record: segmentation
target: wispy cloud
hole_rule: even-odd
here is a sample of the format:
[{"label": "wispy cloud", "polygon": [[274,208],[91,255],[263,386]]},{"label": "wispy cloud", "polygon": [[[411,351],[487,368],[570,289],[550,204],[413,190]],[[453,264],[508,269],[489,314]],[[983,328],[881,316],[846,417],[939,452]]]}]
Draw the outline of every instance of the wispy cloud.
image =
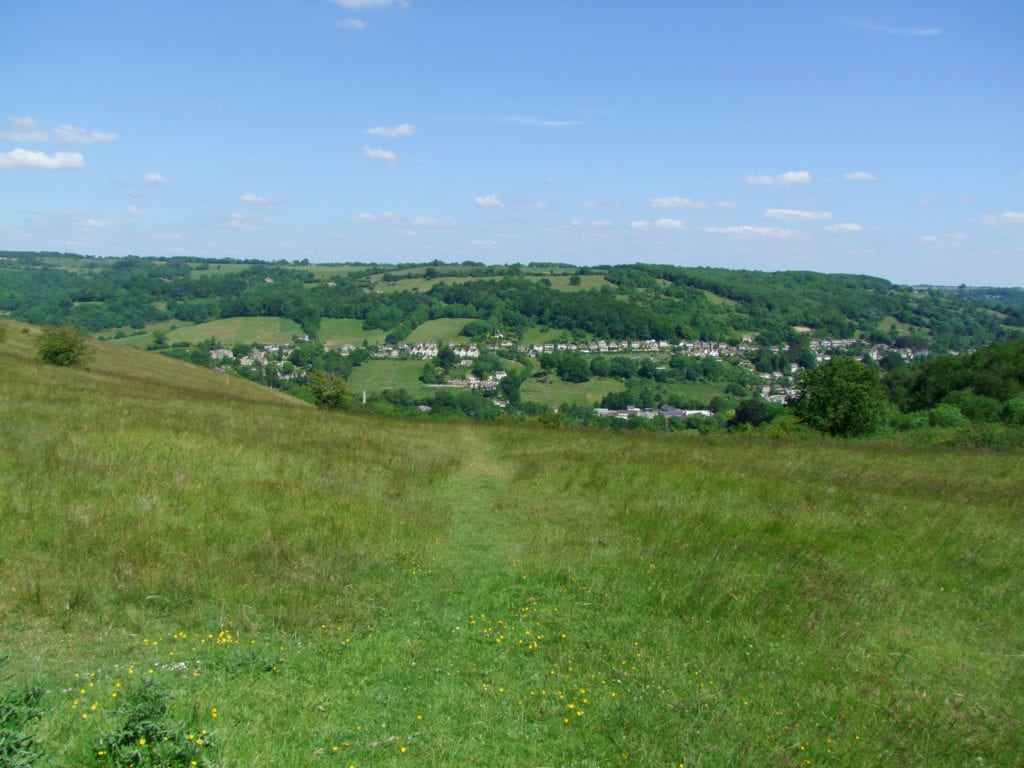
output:
[{"label": "wispy cloud", "polygon": [[748,175],[744,177],[743,182],[748,185],[763,186],[769,186],[773,185],[784,186],[809,183],[813,180],[809,171],[788,171],[776,176],[762,175]]},{"label": "wispy cloud", "polygon": [[148,172],[142,179],[143,183],[151,185],[159,185],[168,183],[164,176],[157,172]]},{"label": "wispy cloud", "polygon": [[505,205],[505,201],[500,195],[494,194],[489,194],[474,198],[474,204],[479,207],[489,208],[502,207]]},{"label": "wispy cloud", "polygon": [[916,238],[916,242],[923,245],[936,246],[954,246],[964,244],[968,239],[966,235],[960,232],[927,235]]},{"label": "wispy cloud", "polygon": [[670,218],[662,218],[654,221],[640,220],[634,220],[630,222],[630,228],[639,231],[645,231],[653,229],[668,230],[682,230],[687,227],[681,220]]},{"label": "wispy cloud", "polygon": [[414,135],[416,130],[415,126],[409,123],[403,123],[395,126],[377,126],[367,129],[367,134],[376,136],[380,136],[390,138],[399,138],[408,137]]},{"label": "wispy cloud", "polygon": [[610,201],[593,200],[582,203],[584,207],[596,209],[617,209],[623,207],[623,203],[616,201]]},{"label": "wispy cloud", "polygon": [[331,0],[332,3],[348,10],[368,10],[385,8],[390,7],[400,7],[404,8],[409,6],[408,0]]},{"label": "wispy cloud", "polygon": [[238,200],[255,208],[266,209],[274,209],[280,202],[279,198],[261,196],[251,192],[247,192],[240,196]]},{"label": "wispy cloud", "polygon": [[978,218],[979,222],[987,226],[1019,226],[1024,225],[1024,212],[1008,211],[1000,214],[986,214]]},{"label": "wispy cloud", "polygon": [[856,223],[838,223],[824,227],[825,231],[831,233],[836,234],[855,233],[863,230],[863,225]]},{"label": "wispy cloud", "polygon": [[44,127],[38,120],[28,117],[9,117],[5,128],[0,129],[0,139],[7,141],[30,143],[94,143],[109,142],[117,140],[118,134],[87,129],[63,123],[51,128]]},{"label": "wispy cloud", "polygon": [[8,152],[0,152],[0,169],[7,169],[28,168],[49,170],[81,168],[85,166],[84,156],[77,152],[57,152],[50,154],[40,151],[32,151],[21,148],[17,148]]},{"label": "wispy cloud", "polygon": [[897,27],[868,21],[844,20],[843,24],[868,32],[892,36],[919,37],[929,37],[941,35],[943,29],[936,27]]},{"label": "wispy cloud", "polygon": [[368,158],[376,160],[381,160],[389,164],[393,165],[397,163],[398,157],[394,152],[385,149],[369,147],[368,146],[363,148],[363,155]]},{"label": "wispy cloud", "polygon": [[647,203],[652,207],[659,208],[673,208],[697,210],[718,209],[729,209],[736,208],[736,204],[729,201],[707,202],[686,197],[672,196],[667,197],[650,198]]},{"label": "wispy cloud", "polygon": [[844,174],[844,179],[850,181],[862,181],[873,182],[878,180],[878,176],[872,172],[864,171],[852,171]]},{"label": "wispy cloud", "polygon": [[246,231],[260,230],[265,222],[262,218],[256,217],[241,213],[234,212],[225,216],[224,219],[226,226],[232,229]]},{"label": "wispy cloud", "polygon": [[384,222],[401,221],[402,217],[394,211],[386,210],[376,214],[367,212],[362,212],[355,215],[356,220],[367,222]]},{"label": "wispy cloud", "polygon": [[342,29],[348,30],[361,31],[367,28],[367,23],[363,20],[359,18],[346,18],[337,22],[337,26]]},{"label": "wispy cloud", "polygon": [[742,239],[790,239],[800,237],[801,233],[794,230],[772,227],[742,225],[744,226],[720,227],[704,227],[704,233],[722,235]]},{"label": "wispy cloud", "polygon": [[828,220],[832,218],[831,212],[825,211],[813,211],[786,209],[768,208],[764,214],[765,218],[785,220]]},{"label": "wispy cloud", "polygon": [[523,125],[552,128],[557,128],[572,127],[582,125],[581,121],[552,119],[526,115],[507,115],[499,116],[495,121]]}]

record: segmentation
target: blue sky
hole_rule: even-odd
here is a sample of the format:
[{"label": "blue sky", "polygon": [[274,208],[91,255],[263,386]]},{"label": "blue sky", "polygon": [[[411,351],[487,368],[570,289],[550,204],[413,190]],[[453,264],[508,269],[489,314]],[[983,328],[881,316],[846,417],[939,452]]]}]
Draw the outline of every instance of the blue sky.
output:
[{"label": "blue sky", "polygon": [[649,262],[770,270],[791,269],[872,274],[906,284],[1024,285],[1024,2],[897,2],[706,2],[662,1],[274,0],[179,2],[37,0],[8,4],[0,22],[0,249],[55,250],[92,254],[402,262],[474,260],[489,263],[560,261],[583,265]]}]

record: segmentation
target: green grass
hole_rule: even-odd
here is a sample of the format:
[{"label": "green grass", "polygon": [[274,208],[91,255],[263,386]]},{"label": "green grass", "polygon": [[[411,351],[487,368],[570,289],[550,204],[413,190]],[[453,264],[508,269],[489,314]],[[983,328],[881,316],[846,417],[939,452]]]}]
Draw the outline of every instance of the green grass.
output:
[{"label": "green grass", "polygon": [[471,321],[471,318],[441,318],[434,320],[429,320],[416,327],[405,340],[408,343],[430,343],[434,342],[455,343],[468,341],[468,337],[462,336],[461,332],[467,323]]},{"label": "green grass", "polygon": [[[301,327],[293,321],[279,317],[233,317],[192,325],[180,326],[174,330],[166,332],[169,343],[182,342],[197,343],[213,337],[225,345],[229,346],[239,343],[281,344],[291,342],[294,336],[302,335]],[[152,333],[144,337],[147,343],[152,342]]]},{"label": "green grass", "polygon": [[343,319],[325,318],[321,320],[319,339],[332,347],[336,347],[342,344],[351,344],[355,346],[362,346],[364,341],[372,346],[383,343],[388,332],[380,329],[364,330],[362,326],[363,321],[358,319]]},{"label": "green grass", "polygon": [[596,377],[582,383],[572,383],[564,381],[552,375],[545,380],[530,378],[522,384],[520,392],[523,400],[533,401],[556,407],[563,403],[589,405],[595,405],[609,392],[620,391],[625,387],[621,382],[615,379]]},{"label": "green grass", "polygon": [[0,702],[37,690],[40,717],[16,721],[43,765],[110,766],[111,733],[130,735],[118,748],[135,764],[172,765],[171,750],[185,751],[202,766],[589,766],[1016,765],[1023,755],[1024,522],[1019,509],[1021,453],[920,449],[874,443],[776,440],[548,429],[532,425],[390,420],[323,412],[241,380],[157,356],[102,344],[88,369],[55,369],[33,361],[32,337],[12,323],[0,351],[0,643],[8,658],[0,670]]},{"label": "green grass", "polygon": [[348,380],[350,390],[357,396],[364,390],[370,393],[379,393],[386,389],[405,389],[414,395],[430,392],[418,379],[423,370],[424,361],[416,360],[407,360],[373,359],[352,370]]}]

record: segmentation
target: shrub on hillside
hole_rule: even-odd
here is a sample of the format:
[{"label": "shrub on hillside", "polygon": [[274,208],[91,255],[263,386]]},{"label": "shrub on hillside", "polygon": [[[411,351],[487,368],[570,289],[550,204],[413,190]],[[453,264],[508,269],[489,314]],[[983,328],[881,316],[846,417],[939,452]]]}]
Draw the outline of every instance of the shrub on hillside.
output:
[{"label": "shrub on hillside", "polygon": [[42,362],[63,367],[84,365],[91,358],[92,350],[89,345],[88,335],[82,330],[71,325],[65,325],[61,327],[45,326],[37,343],[37,356]]}]

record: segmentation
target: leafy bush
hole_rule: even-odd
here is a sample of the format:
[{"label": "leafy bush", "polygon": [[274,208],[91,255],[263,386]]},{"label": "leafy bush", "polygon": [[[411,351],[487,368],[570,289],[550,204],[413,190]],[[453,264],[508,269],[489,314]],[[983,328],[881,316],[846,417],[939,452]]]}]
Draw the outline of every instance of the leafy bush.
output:
[{"label": "leafy bush", "polygon": [[45,326],[42,330],[42,334],[37,343],[37,356],[42,362],[63,367],[84,365],[91,358],[92,350],[89,345],[89,337],[83,330],[70,325],[65,325],[61,327]]},{"label": "leafy bush", "polygon": [[28,731],[29,723],[42,715],[39,704],[43,694],[40,688],[26,684],[5,684],[0,691],[0,765],[13,767],[33,765],[37,756],[34,737]]}]

